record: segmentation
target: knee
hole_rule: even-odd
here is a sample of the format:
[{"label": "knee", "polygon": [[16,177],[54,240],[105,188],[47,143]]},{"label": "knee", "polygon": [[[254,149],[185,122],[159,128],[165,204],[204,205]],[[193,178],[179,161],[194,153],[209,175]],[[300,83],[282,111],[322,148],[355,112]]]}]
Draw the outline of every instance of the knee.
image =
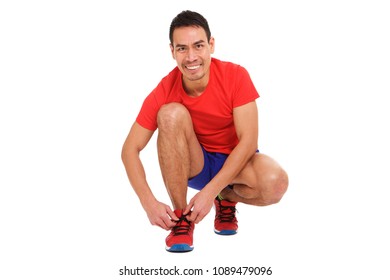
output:
[{"label": "knee", "polygon": [[164,129],[171,129],[175,127],[181,123],[189,116],[189,112],[188,111],[182,104],[178,103],[170,103],[163,105],[160,109],[157,115],[157,122],[159,130]]},{"label": "knee", "polygon": [[283,170],[280,170],[278,173],[268,174],[267,178],[263,181],[263,185],[260,189],[262,190],[260,195],[261,199],[259,205],[263,206],[275,204],[280,202],[288,188],[289,181],[287,173]]}]

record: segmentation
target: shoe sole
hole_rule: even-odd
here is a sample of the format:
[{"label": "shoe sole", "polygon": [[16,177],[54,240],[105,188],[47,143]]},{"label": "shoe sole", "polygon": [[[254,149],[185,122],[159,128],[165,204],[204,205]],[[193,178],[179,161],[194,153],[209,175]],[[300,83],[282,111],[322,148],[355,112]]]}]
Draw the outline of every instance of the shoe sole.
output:
[{"label": "shoe sole", "polygon": [[192,246],[187,245],[189,244],[174,244],[174,245],[170,247],[166,247],[166,250],[170,252],[187,252],[192,251],[194,247]]},{"label": "shoe sole", "polygon": [[214,228],[214,232],[219,235],[234,235],[238,232],[235,230],[225,230],[219,231],[215,229]]}]

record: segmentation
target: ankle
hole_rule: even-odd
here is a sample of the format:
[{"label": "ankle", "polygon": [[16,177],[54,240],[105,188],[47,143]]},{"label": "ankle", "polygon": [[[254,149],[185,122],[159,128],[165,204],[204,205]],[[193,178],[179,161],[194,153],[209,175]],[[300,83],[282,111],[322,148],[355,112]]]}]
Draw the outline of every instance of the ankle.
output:
[{"label": "ankle", "polygon": [[233,191],[233,186],[231,185],[229,185],[222,190],[221,191],[218,195],[219,196],[217,196],[219,200],[224,200],[233,201],[229,198],[231,198],[231,194],[235,191]]}]

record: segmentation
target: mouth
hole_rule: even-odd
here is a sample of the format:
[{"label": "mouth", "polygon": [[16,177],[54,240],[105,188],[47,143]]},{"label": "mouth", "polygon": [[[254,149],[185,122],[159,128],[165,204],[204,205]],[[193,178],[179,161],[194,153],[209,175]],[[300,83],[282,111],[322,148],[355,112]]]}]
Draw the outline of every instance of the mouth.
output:
[{"label": "mouth", "polygon": [[193,71],[199,69],[201,65],[194,65],[190,66],[185,66],[186,68],[187,69],[191,71]]}]

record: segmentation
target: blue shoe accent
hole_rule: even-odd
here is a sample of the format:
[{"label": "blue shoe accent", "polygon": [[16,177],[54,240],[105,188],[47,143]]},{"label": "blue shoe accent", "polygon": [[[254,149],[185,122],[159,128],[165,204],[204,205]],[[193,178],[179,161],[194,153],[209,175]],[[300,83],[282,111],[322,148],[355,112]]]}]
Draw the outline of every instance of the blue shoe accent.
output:
[{"label": "blue shoe accent", "polygon": [[174,245],[169,248],[170,247],[166,247],[166,250],[170,252],[187,252],[192,251],[194,247],[192,246],[187,245],[189,244],[174,244]]},{"label": "blue shoe accent", "polygon": [[233,235],[237,233],[237,231],[235,230],[226,230],[218,231],[214,229],[214,231],[216,234],[223,235]]}]

